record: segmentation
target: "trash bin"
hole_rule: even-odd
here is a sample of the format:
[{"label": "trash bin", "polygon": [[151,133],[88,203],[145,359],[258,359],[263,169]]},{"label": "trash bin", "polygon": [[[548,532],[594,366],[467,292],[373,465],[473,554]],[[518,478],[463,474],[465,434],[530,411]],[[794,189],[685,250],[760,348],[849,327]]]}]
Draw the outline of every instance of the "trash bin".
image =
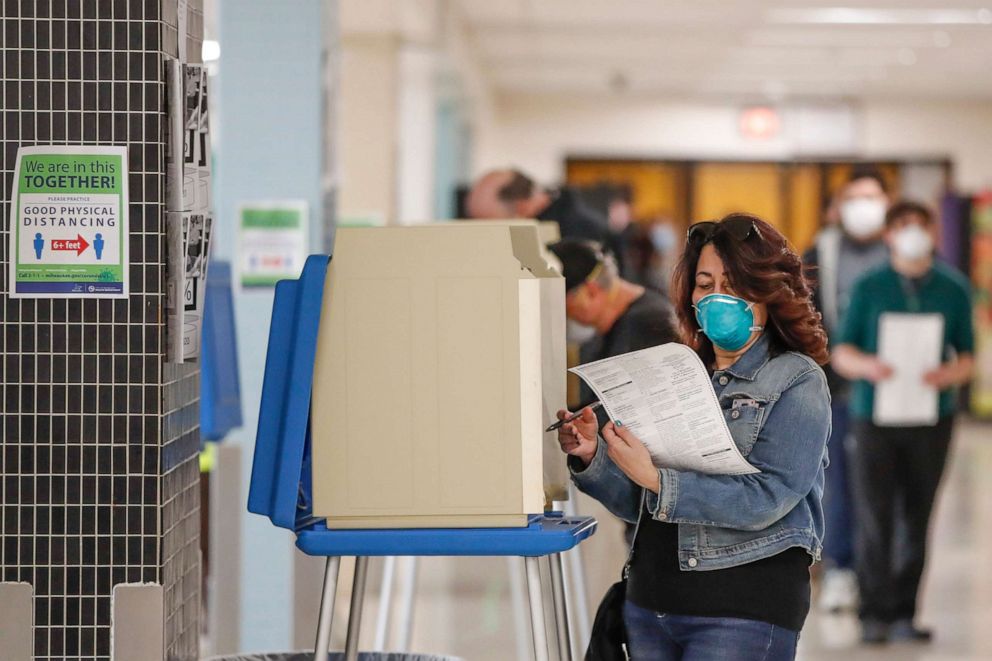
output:
[{"label": "trash bin", "polygon": [[[313,651],[299,651],[297,652],[280,652],[218,656],[208,658],[204,661],[313,661]],[[359,652],[357,661],[464,661],[457,657],[429,654],[424,654],[393,652]],[[327,661],[344,661],[344,652],[330,652],[327,657]]]}]

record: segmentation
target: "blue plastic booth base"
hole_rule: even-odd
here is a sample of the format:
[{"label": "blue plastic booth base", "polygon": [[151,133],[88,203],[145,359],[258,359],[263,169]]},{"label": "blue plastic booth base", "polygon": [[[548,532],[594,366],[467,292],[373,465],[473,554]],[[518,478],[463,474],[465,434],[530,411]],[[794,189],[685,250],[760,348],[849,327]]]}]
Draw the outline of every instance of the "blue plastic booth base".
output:
[{"label": "blue plastic booth base", "polygon": [[531,516],[527,527],[515,528],[335,530],[328,530],[322,521],[298,532],[296,546],[308,555],[321,556],[492,556],[510,555],[539,557],[568,550],[595,532],[597,522],[590,517],[563,517],[557,512]]}]

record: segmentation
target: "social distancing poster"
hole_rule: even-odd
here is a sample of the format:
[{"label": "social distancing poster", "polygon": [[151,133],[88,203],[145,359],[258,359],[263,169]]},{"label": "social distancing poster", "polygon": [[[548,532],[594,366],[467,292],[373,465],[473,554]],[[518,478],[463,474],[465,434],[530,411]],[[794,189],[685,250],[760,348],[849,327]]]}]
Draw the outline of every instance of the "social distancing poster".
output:
[{"label": "social distancing poster", "polygon": [[125,147],[89,146],[37,146],[19,148],[16,160],[14,192],[11,207],[9,231],[10,296],[40,298],[123,298],[128,296],[127,156]]}]

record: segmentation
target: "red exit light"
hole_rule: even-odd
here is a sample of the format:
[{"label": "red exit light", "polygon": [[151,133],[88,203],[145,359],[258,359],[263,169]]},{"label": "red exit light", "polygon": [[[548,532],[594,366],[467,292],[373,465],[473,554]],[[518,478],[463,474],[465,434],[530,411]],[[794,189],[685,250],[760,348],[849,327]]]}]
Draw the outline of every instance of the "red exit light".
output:
[{"label": "red exit light", "polygon": [[757,140],[768,140],[778,135],[781,124],[779,116],[776,110],[769,107],[760,106],[745,108],[740,114],[739,126],[741,133],[746,139]]}]

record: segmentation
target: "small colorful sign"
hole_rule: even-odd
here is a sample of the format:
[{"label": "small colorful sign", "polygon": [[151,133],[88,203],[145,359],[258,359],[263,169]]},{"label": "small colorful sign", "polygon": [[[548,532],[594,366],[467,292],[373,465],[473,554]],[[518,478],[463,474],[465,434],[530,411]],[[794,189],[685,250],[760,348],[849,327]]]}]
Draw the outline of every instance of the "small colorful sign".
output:
[{"label": "small colorful sign", "polygon": [[970,392],[971,410],[974,415],[985,418],[992,418],[992,191],[985,191],[974,198],[972,210],[971,257],[971,274],[973,289],[973,305],[975,341],[975,356],[976,366]]},{"label": "small colorful sign", "polygon": [[10,215],[9,273],[9,296],[16,298],[126,298],[128,294],[128,229],[127,156],[125,147],[91,146],[35,146],[19,148],[15,166],[15,183]]},{"label": "small colorful sign", "polygon": [[239,255],[238,259],[240,284],[244,287],[273,287],[279,280],[299,277],[308,254],[308,238],[309,228],[307,203],[303,201],[272,202],[244,204],[240,210]]}]

